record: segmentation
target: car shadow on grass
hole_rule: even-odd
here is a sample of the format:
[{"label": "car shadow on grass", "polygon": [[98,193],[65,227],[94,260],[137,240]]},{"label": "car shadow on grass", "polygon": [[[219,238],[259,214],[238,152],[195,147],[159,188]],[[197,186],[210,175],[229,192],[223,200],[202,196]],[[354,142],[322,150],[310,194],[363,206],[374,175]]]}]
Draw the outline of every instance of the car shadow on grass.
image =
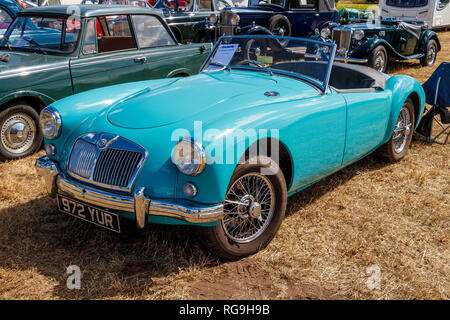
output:
[{"label": "car shadow on grass", "polygon": [[[175,276],[181,272],[218,264],[217,260],[209,255],[196,240],[195,228],[184,226],[149,225],[144,231],[119,235],[102,229],[88,223],[58,212],[55,200],[48,197],[41,198],[0,211],[0,265],[7,278],[18,280],[18,292],[23,281],[23,291],[29,291],[30,279],[19,280],[31,270],[34,276],[43,274],[48,280],[58,283],[48,292],[44,291],[35,298],[94,299],[113,297],[120,298],[150,296],[158,289],[158,278],[167,281],[166,277]],[[70,264],[78,266],[82,272],[81,289],[69,290],[67,286],[67,268]],[[125,228],[133,230],[134,227],[125,222]],[[22,298],[33,298],[24,294]],[[17,292],[11,294],[17,297]],[[45,287],[48,291],[48,282]]]}]

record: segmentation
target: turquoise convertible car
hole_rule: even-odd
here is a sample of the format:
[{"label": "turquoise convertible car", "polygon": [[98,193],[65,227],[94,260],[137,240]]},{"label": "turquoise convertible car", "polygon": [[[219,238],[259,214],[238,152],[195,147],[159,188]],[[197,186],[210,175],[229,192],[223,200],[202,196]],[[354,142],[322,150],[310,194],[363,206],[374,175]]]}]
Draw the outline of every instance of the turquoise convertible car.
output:
[{"label": "turquoise convertible car", "polygon": [[188,224],[197,226],[204,244],[216,255],[229,259],[238,259],[254,253],[263,248],[273,239],[284,217],[288,197],[340,169],[375,151],[388,161],[398,161],[406,155],[411,142],[413,130],[419,122],[424,109],[424,91],[415,79],[405,75],[389,76],[363,66],[334,63],[335,44],[311,40],[272,36],[229,36],[220,39],[197,75],[185,78],[153,80],[118,85],[77,94],[54,103],[41,112],[40,124],[45,137],[46,156],[39,158],[36,163],[37,170],[44,177],[49,194],[57,199],[59,210],[110,230],[120,232],[122,219],[135,219],[138,228],[144,228],[147,223]]}]

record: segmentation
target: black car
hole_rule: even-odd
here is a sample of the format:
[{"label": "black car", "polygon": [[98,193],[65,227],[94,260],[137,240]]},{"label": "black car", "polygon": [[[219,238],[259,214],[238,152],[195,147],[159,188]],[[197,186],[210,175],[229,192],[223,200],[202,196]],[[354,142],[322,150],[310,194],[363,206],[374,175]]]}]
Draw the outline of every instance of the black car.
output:
[{"label": "black car", "polygon": [[171,29],[179,42],[185,43],[188,42],[200,42],[211,41],[214,39],[207,38],[206,25],[209,24],[208,20],[210,16],[218,14],[221,9],[233,6],[232,0],[160,0],[153,6],[158,9],[162,9],[166,20]]},{"label": "black car", "polygon": [[256,0],[248,2],[251,4],[247,7],[227,7],[220,11],[220,16],[213,14],[210,17],[210,24],[207,31],[211,32],[216,39],[223,35],[248,34],[271,34],[283,36],[306,37],[313,35],[316,28],[321,28],[325,23],[338,23],[338,11],[336,10],[334,0]]}]

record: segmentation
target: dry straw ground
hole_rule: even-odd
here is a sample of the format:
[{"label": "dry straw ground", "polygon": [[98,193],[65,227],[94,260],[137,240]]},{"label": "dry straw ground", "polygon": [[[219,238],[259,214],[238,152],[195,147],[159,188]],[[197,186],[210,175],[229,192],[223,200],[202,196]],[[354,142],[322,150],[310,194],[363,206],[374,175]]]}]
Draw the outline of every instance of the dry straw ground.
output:
[{"label": "dry straw ground", "polygon": [[[237,262],[218,261],[199,246],[195,232],[189,227],[152,226],[138,236],[117,236],[57,212],[54,201],[46,197],[42,182],[35,173],[33,165],[37,155],[13,162],[0,162],[0,299],[159,299],[196,298],[226,299],[231,298],[316,299],[328,298],[345,299],[448,299],[450,295],[450,145],[428,145],[415,139],[407,158],[397,164],[385,164],[370,156],[322,181],[289,199],[287,216],[277,236],[267,249],[255,255]],[[410,74],[423,83],[435,68],[421,68],[417,62],[392,63],[388,72]],[[80,266],[83,273],[81,290],[68,290],[66,286],[66,267],[73,264]],[[366,284],[368,278],[367,267],[377,265],[381,272],[380,289],[370,290]],[[438,34],[444,47],[437,64],[450,59],[450,32]]]}]

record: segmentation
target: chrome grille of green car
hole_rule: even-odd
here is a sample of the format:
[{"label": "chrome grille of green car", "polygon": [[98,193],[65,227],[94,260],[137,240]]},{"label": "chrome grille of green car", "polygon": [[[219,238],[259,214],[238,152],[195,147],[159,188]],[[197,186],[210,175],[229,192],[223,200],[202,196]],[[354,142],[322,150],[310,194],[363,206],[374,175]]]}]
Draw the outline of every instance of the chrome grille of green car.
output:
[{"label": "chrome grille of green car", "polygon": [[338,28],[333,29],[332,38],[334,42],[335,40],[337,47],[337,51],[338,55],[342,55],[347,53],[350,47],[351,41],[351,33],[352,35],[351,29],[346,28],[342,28],[336,27]]},{"label": "chrome grille of green car", "polygon": [[226,10],[222,10],[220,14],[220,25],[219,36],[226,35],[233,35],[234,26],[232,26],[231,22],[231,18],[233,15],[232,11]]},{"label": "chrome grille of green car", "polygon": [[106,188],[110,188],[123,191],[130,191],[134,181],[145,159],[146,155],[145,150],[136,144],[124,138],[114,135],[103,133],[88,134],[78,139],[73,146],[69,159],[67,167],[68,174],[79,180],[100,186]]}]

